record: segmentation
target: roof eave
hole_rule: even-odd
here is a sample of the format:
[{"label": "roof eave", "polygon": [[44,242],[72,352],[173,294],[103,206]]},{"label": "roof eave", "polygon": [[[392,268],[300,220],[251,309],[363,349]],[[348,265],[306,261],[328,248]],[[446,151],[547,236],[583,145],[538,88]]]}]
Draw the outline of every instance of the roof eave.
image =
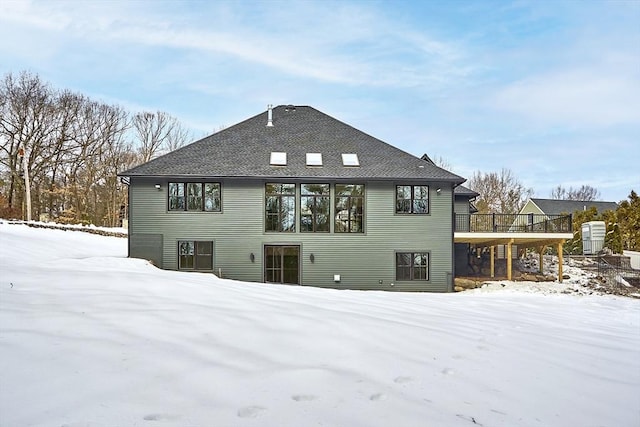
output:
[{"label": "roof eave", "polygon": [[390,177],[372,176],[340,176],[336,175],[314,176],[306,176],[302,175],[290,176],[266,175],[204,175],[182,174],[131,174],[126,171],[116,175],[119,177],[140,178],[165,179],[258,179],[290,179],[294,180],[303,179],[318,180],[327,179],[331,180],[362,179],[376,181],[419,181],[442,182],[450,183],[455,186],[459,185],[465,181],[464,179],[459,177],[455,178],[421,177],[417,176],[413,177],[391,176]]}]

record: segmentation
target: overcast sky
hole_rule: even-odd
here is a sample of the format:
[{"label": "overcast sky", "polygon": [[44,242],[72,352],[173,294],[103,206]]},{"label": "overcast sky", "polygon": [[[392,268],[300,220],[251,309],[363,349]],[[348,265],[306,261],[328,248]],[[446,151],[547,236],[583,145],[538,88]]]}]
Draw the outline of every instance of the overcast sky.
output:
[{"label": "overcast sky", "polygon": [[265,111],[268,104],[309,105],[419,157],[424,153],[447,160],[453,172],[469,178],[475,170],[489,172],[507,168],[538,197],[548,198],[553,187],[590,185],[600,190],[602,200],[625,200],[632,189],[640,193],[640,1],[321,1],[292,2],[278,1],[6,1],[0,1],[0,73],[32,71],[54,87],[71,89],[105,102],[119,104],[132,111],[163,110],[176,117],[200,137]]}]

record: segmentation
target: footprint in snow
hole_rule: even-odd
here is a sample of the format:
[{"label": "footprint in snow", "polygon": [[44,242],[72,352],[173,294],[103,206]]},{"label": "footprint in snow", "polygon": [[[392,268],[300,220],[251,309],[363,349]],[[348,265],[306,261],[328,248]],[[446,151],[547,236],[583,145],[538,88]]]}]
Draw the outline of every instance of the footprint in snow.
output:
[{"label": "footprint in snow", "polygon": [[101,424],[92,422],[73,422],[75,423],[68,424],[64,424],[60,427],[102,427],[105,425]]},{"label": "footprint in snow", "polygon": [[157,413],[159,414],[150,414],[143,417],[144,421],[154,421],[171,420],[175,420],[180,418],[174,415],[165,414],[161,414]]},{"label": "footprint in snow", "polygon": [[259,406],[247,406],[249,407],[244,407],[239,409],[237,413],[237,416],[241,418],[255,418],[262,414],[266,409],[266,408]]},{"label": "footprint in snow", "polygon": [[394,379],[394,381],[395,383],[400,384],[404,384],[413,381],[413,378],[408,376],[399,376]]},{"label": "footprint in snow", "polygon": [[300,402],[305,401],[312,401],[317,399],[317,396],[313,395],[300,394],[296,394],[296,395],[291,396],[292,400]]},{"label": "footprint in snow", "polygon": [[387,397],[386,394],[382,393],[377,393],[372,395],[371,395],[369,399],[372,401],[379,401],[386,400]]},{"label": "footprint in snow", "polygon": [[446,368],[441,371],[441,373],[447,375],[451,375],[455,373],[456,372],[452,369],[450,368]]}]

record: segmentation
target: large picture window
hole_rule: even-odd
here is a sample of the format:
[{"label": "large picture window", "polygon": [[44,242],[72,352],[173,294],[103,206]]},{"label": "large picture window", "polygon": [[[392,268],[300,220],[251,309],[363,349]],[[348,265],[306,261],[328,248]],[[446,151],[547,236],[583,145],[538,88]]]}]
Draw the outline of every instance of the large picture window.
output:
[{"label": "large picture window", "polygon": [[363,211],[365,200],[364,189],[364,185],[356,184],[336,184],[335,188],[336,192],[335,199],[335,233],[364,233],[364,218]]},{"label": "large picture window", "polygon": [[170,211],[194,211],[217,212],[221,212],[221,188],[220,183],[184,183],[170,182],[168,187],[169,189],[169,196],[168,205]]},{"label": "large picture window", "polygon": [[301,184],[300,209],[300,232],[329,232],[330,206],[330,193],[329,184]]},{"label": "large picture window", "polygon": [[425,252],[398,252],[396,255],[396,281],[429,281],[429,254]]},{"label": "large picture window", "polygon": [[295,184],[267,183],[265,189],[265,231],[270,232],[295,232],[295,198],[296,188]]},{"label": "large picture window", "polygon": [[213,241],[181,241],[178,243],[179,257],[179,269],[194,270],[213,270]]},{"label": "large picture window", "polygon": [[429,187],[422,185],[398,185],[396,188],[396,213],[419,214],[429,214]]}]

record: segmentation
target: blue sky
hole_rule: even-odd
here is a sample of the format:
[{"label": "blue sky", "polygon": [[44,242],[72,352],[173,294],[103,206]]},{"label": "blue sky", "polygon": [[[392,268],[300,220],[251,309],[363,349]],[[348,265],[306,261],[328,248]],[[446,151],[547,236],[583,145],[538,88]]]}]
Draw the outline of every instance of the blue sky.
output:
[{"label": "blue sky", "polygon": [[475,170],[489,172],[507,168],[538,197],[549,197],[553,187],[590,185],[600,190],[602,200],[625,200],[632,189],[640,193],[640,1],[296,1],[21,1],[5,0],[0,3],[0,74],[30,70],[57,88],[67,88],[134,111],[165,111],[181,120],[198,138],[264,111],[268,104],[309,105],[410,153],[444,158],[456,173],[470,178]]}]

